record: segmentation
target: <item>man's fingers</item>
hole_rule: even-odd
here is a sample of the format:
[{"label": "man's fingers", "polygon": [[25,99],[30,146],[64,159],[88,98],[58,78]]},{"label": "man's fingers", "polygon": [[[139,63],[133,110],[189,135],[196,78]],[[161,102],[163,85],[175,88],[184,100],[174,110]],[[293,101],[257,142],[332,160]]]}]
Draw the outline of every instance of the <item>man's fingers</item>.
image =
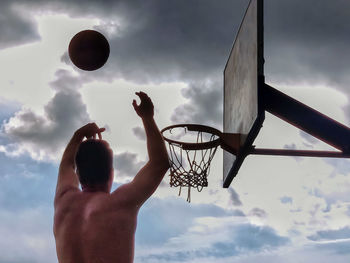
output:
[{"label": "man's fingers", "polygon": [[105,131],[105,128],[100,128],[98,131],[98,136],[101,141],[102,137],[101,133]]},{"label": "man's fingers", "polygon": [[145,99],[149,98],[147,94],[143,92],[140,92],[140,96],[141,100],[144,99]]},{"label": "man's fingers", "polygon": [[140,97],[141,100],[147,98],[149,98],[147,94],[141,91],[140,92],[136,92],[135,94]]},{"label": "man's fingers", "polygon": [[97,124],[93,122],[90,122],[79,129],[79,133],[84,137],[82,138],[86,137],[88,139],[96,139],[96,135],[97,136],[100,138],[98,139],[102,139],[102,137],[101,133],[105,131],[107,129],[103,128],[99,128]]},{"label": "man's fingers", "polygon": [[[138,96],[141,101],[142,102],[144,98],[144,96],[140,93],[142,92],[136,92],[135,94]],[[135,105],[137,105],[136,102],[136,100],[133,101],[135,101]]]}]

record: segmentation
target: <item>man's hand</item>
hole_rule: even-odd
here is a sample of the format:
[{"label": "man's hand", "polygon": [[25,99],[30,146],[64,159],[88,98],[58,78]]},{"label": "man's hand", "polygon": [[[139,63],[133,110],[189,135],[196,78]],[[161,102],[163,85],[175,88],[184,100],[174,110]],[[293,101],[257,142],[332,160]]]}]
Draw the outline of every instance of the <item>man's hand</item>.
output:
[{"label": "man's hand", "polygon": [[136,100],[135,101],[134,99],[132,104],[137,114],[142,118],[148,118],[148,117],[152,118],[154,114],[154,108],[153,104],[151,100],[146,93],[142,92],[136,92],[135,94],[139,97],[141,101],[140,105],[137,105]]},{"label": "man's hand", "polygon": [[100,128],[95,124],[97,123],[89,123],[87,124],[76,131],[75,133],[77,134],[82,140],[85,136],[87,139],[92,138],[96,139],[96,134],[98,135],[99,139],[102,139],[102,137],[101,133],[105,131],[105,128]]},{"label": "man's hand", "polygon": [[136,95],[140,97],[141,102],[138,106],[134,99],[132,104],[136,112],[142,119],[145,130],[147,141],[147,150],[149,159],[145,166],[141,169],[130,183],[124,185],[111,194],[114,196],[118,196],[122,195],[128,206],[137,209],[152,195],[159,185],[169,167],[169,163],[167,151],[164,142],[163,138],[159,130],[153,117],[154,113],[154,107],[150,98],[143,92],[137,92]]}]

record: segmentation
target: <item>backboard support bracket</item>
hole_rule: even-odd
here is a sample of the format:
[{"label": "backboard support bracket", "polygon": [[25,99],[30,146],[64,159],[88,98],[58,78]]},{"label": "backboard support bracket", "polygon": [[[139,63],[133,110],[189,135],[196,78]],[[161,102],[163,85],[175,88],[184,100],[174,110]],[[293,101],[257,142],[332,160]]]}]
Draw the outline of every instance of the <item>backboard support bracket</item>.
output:
[{"label": "backboard support bracket", "polygon": [[[257,148],[253,145],[246,151],[246,155],[252,154],[257,155],[293,156],[308,157],[341,158],[350,158],[350,128],[334,120],[310,107],[264,83],[263,95],[264,109],[265,110],[316,138],[339,150],[340,151],[328,151],[306,150]],[[236,134],[226,134],[225,140],[224,140],[227,146],[221,148],[234,154],[238,152],[239,148],[239,136]],[[228,178],[227,182],[224,182],[224,187],[228,187],[232,179]],[[234,176],[238,172],[238,168],[233,172]],[[228,144],[229,140],[233,140],[231,144]]]},{"label": "backboard support bracket", "polygon": [[239,150],[240,146],[241,138],[241,134],[235,133],[222,133],[220,137],[221,143],[220,145],[222,149],[229,152],[233,154],[237,154]]},{"label": "backboard support bracket", "polygon": [[[264,82],[262,93],[263,109],[305,132],[316,138],[337,149],[333,151],[302,150],[292,149],[279,149],[257,148],[253,145],[242,154],[245,157],[251,154],[256,155],[292,156],[309,157],[340,158],[350,158],[350,128],[338,122],[276,89],[265,83]],[[227,147],[223,149],[234,154],[240,153],[237,145],[238,135],[231,136],[232,144],[226,143]],[[237,173],[240,165],[232,167],[228,177],[224,181],[223,187],[227,188]],[[226,134],[225,142],[230,140],[230,134]]]},{"label": "backboard support bracket", "polygon": [[330,145],[344,153],[350,153],[350,128],[336,121],[325,115],[289,96],[266,84],[264,84],[263,99],[265,106],[265,110],[285,121],[316,138]]},{"label": "backboard support bracket", "polygon": [[285,149],[278,149],[260,148],[256,148],[253,146],[249,153],[249,154],[258,155],[266,155],[281,156],[285,156],[306,157],[313,157],[334,158],[350,158],[350,153],[346,153],[339,151],[327,151],[307,150]]}]

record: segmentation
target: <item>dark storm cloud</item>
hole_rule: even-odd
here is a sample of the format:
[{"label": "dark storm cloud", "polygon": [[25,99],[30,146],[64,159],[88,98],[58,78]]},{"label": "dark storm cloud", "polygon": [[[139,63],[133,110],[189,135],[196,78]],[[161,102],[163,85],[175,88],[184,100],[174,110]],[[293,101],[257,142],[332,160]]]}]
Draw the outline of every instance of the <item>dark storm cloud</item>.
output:
[{"label": "dark storm cloud", "polygon": [[[138,82],[185,81],[193,84],[183,93],[186,98],[191,97],[189,102],[176,110],[172,119],[177,122],[181,120],[200,122],[221,122],[221,111],[211,110],[217,101],[221,106],[223,101],[218,101],[217,96],[222,97],[222,84],[206,92],[201,92],[202,80],[210,79],[220,82],[222,78],[222,72],[236,33],[248,1],[132,1],[126,2],[116,1],[110,10],[124,10],[115,14],[122,16],[125,22],[125,27],[121,26],[119,33],[110,39],[111,49],[111,58],[105,69],[99,73],[105,77],[115,76]],[[284,82],[296,84],[306,82],[311,84],[320,83],[327,83],[346,92],[350,81],[350,53],[348,48],[350,41],[349,19],[350,2],[341,0],[331,1],[326,0],[316,1],[279,1],[265,0],[265,72],[267,81]],[[201,96],[213,102],[203,109]],[[203,111],[209,107],[210,111]],[[75,15],[79,14],[76,8]],[[111,11],[105,11],[110,15]]]},{"label": "dark storm cloud", "polygon": [[142,82],[175,81],[180,80],[184,81],[217,78],[221,73],[225,64],[228,53],[233,40],[238,21],[244,12],[243,7],[246,1],[212,1],[208,0],[202,1],[195,1],[180,0],[176,1],[148,1],[144,3],[130,1],[125,5],[132,10],[128,15],[125,28],[121,33],[120,37],[111,38],[111,54],[113,58],[112,64],[124,78]]},{"label": "dark storm cloud", "polygon": [[330,1],[326,0],[314,1],[305,1],[301,0],[291,1],[271,1],[265,0],[265,48],[266,72],[267,78],[283,82],[296,83],[300,83],[304,81],[314,84],[321,81],[335,84],[343,88],[347,88],[350,80],[349,72],[350,70],[350,54],[349,50],[350,36],[349,20],[350,14],[350,2],[341,0]]},{"label": "dark storm cloud", "polygon": [[[208,0],[198,1],[194,0],[162,1],[151,0],[147,1],[138,0],[130,1],[105,1],[101,2],[88,0],[82,5],[77,1],[25,1],[2,1],[1,8],[6,23],[1,23],[0,33],[5,36],[8,31],[10,35],[2,39],[1,43],[9,42],[14,38],[37,38],[34,24],[18,13],[14,14],[13,7],[21,5],[34,10],[48,10],[60,13],[67,13],[73,17],[99,17],[106,22],[100,26],[101,31],[111,20],[119,18],[121,23],[118,33],[110,38],[111,50],[111,59],[102,74],[114,74],[133,81],[194,80],[220,77],[233,41],[248,1],[214,1]],[[347,52],[350,39],[349,28],[350,2],[342,0],[294,1],[279,1],[265,0],[265,47],[266,71],[268,78],[283,81],[309,80],[313,83],[318,79],[343,84],[348,83],[350,52]]]},{"label": "dark storm cloud", "polygon": [[16,1],[2,0],[0,4],[0,36],[1,34],[0,43],[0,49],[2,49],[30,42],[36,41],[40,39],[40,37],[37,31],[37,27],[35,22],[31,16],[26,15],[18,9],[18,5],[16,5]]},{"label": "dark storm cloud", "polygon": [[223,110],[222,101],[222,84],[218,82],[209,81],[205,82],[199,81],[200,82],[193,83],[186,88],[182,90],[182,95],[189,101],[184,104],[176,108],[171,118],[174,123],[196,123],[209,125],[213,125],[219,129],[222,124],[222,108]]},{"label": "dark storm cloud", "polygon": [[23,109],[15,114],[13,117],[3,124],[3,131],[8,137],[18,143],[20,148],[24,146],[25,149],[30,151],[39,156],[45,152],[51,154],[55,154],[60,151],[69,138],[73,135],[74,131],[90,121],[86,107],[78,90],[82,84],[69,73],[63,70],[57,72],[57,79],[50,84],[56,91],[54,96],[44,108],[44,114],[42,115],[36,113],[29,109]]},{"label": "dark storm cloud", "polygon": [[[212,78],[214,74],[221,73],[225,64],[233,39],[246,5],[247,1],[242,0],[233,2],[228,0],[217,1],[205,0],[199,1],[195,0],[159,1],[154,0],[144,1],[140,0],[130,1],[106,1],[102,3],[98,1],[84,1],[84,6],[78,1],[23,1],[15,1],[33,11],[47,10],[59,13],[67,13],[73,17],[97,17],[105,21],[107,25],[110,20],[117,19],[121,20],[121,26],[117,29],[119,33],[109,38],[111,47],[111,57],[102,74],[112,74],[134,81],[147,81],[156,82],[160,81],[204,79]],[[23,29],[14,29],[13,34],[20,36]],[[1,4],[5,9],[11,6],[10,1]],[[104,31],[104,24],[98,28]],[[32,28],[33,33],[28,35],[38,34]]]},{"label": "dark storm cloud", "polygon": [[[104,22],[95,28],[108,36],[111,48],[110,58],[102,70],[91,73],[78,71],[87,78],[110,80],[117,77],[136,82],[184,81],[193,83],[190,88],[184,91],[184,96],[189,99],[189,104],[178,108],[174,119],[185,119],[193,122],[221,124],[222,90],[222,83],[217,83],[212,87],[206,87],[205,80],[220,80],[235,35],[247,4],[247,0],[234,1],[224,0],[220,2],[208,0],[199,1],[195,0],[161,1],[152,0],[146,1],[106,1],[102,3],[95,1],[84,1],[84,6],[77,1],[16,1],[32,10],[48,10],[59,13],[67,13],[73,17],[98,17]],[[122,21],[114,26],[118,34],[111,35],[107,32],[109,27],[116,21]],[[70,64],[66,53],[61,60]],[[9,6],[7,2],[2,5]]]}]

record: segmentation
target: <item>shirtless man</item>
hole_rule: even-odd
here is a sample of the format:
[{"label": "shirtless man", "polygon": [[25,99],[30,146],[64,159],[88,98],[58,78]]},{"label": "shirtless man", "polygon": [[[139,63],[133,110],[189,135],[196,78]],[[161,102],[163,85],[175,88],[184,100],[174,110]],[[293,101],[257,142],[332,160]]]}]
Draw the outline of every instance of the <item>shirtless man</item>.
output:
[{"label": "shirtless man", "polygon": [[[169,167],[167,152],[161,135],[153,118],[154,113],[153,104],[150,98],[144,92],[137,92],[141,102],[138,106],[136,100],[132,103],[136,112],[142,119],[147,138],[147,145],[149,160],[145,166],[139,171],[132,181],[117,188],[114,192],[110,193],[114,175],[112,162],[113,154],[106,141],[102,140],[101,134],[105,128],[100,128],[94,123],[89,123],[76,131],[65,150],[60,165],[54,204],[55,210],[53,231],[55,236],[57,256],[60,263],[133,263],[134,251],[134,236],[136,228],[138,211],[142,205],[155,191]],[[95,139],[97,134],[100,139]],[[82,190],[78,187],[80,183]]]}]

